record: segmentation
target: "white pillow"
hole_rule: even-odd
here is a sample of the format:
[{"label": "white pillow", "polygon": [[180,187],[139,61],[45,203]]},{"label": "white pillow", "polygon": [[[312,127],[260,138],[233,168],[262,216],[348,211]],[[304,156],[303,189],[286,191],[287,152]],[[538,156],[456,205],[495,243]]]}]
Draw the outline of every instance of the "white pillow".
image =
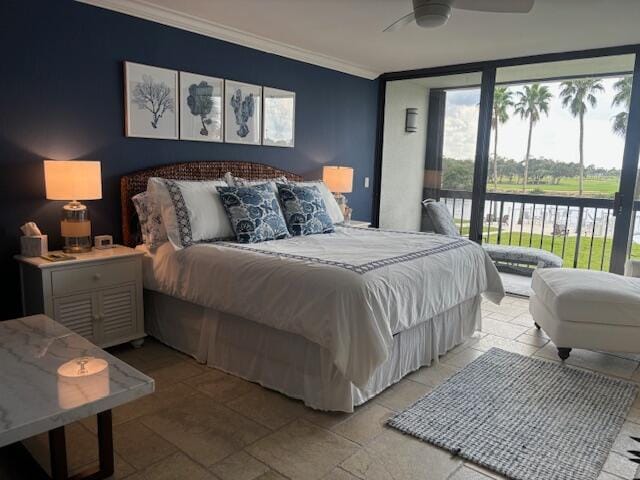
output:
[{"label": "white pillow", "polygon": [[273,191],[276,195],[276,198],[278,198],[278,191],[276,183],[288,184],[288,179],[284,176],[280,176],[275,178],[268,179],[264,179],[250,180],[239,177],[235,177],[229,171],[224,178],[227,183],[231,186],[240,187],[245,187],[258,185],[265,184],[269,184],[269,186]]},{"label": "white pillow", "polygon": [[315,186],[319,189],[326,207],[327,212],[334,224],[343,223],[344,221],[344,216],[333,194],[329,190],[327,186],[320,179],[315,181],[293,182],[289,181],[290,184],[299,185],[310,185]]},{"label": "white pillow", "polygon": [[135,207],[137,212],[142,235],[143,243],[152,248],[155,248],[167,241],[167,234],[163,224],[160,210],[153,196],[145,191],[132,197],[132,201]]},{"label": "white pillow", "polygon": [[224,180],[202,181],[186,181],[165,179],[157,177],[151,177],[148,182],[147,190],[154,198],[159,206],[165,228],[169,240],[176,249],[181,249],[195,243],[234,238],[233,230],[226,214],[216,187],[228,185]]}]

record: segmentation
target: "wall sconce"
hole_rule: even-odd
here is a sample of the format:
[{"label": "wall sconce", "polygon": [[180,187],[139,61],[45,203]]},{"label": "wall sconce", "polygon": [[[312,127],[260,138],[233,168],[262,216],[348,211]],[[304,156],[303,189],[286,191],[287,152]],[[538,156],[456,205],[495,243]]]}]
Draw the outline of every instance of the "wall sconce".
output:
[{"label": "wall sconce", "polygon": [[406,115],[405,132],[412,133],[417,132],[417,124],[418,108],[406,108]]}]

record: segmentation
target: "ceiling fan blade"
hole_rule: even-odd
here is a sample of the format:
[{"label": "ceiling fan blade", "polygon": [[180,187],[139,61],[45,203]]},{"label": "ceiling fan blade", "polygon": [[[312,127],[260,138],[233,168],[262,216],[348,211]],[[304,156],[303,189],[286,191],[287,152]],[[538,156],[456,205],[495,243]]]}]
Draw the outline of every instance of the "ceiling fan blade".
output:
[{"label": "ceiling fan blade", "polygon": [[531,11],[535,0],[453,0],[453,8],[476,11],[502,13],[527,13]]},{"label": "ceiling fan blade", "polygon": [[383,32],[389,32],[398,30],[403,27],[411,23],[415,18],[414,12],[411,12],[390,25],[383,30]]}]

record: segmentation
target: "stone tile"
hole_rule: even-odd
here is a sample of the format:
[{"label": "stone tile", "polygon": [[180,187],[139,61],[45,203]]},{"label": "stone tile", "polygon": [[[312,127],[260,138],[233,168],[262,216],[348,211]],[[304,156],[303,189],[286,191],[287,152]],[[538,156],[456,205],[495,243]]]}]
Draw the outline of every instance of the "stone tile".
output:
[{"label": "stone tile", "polygon": [[476,470],[470,468],[466,466],[462,466],[464,467],[458,469],[448,480],[490,480],[492,477],[483,474]]},{"label": "stone tile", "polygon": [[[637,367],[637,362],[607,354],[579,349],[573,349],[569,358],[564,362],[568,365],[574,366],[606,374],[629,379]],[[537,352],[536,355],[554,360],[558,359],[556,347],[550,343]]]},{"label": "stone tile", "polygon": [[262,475],[256,478],[258,479],[255,480],[287,480],[286,477],[285,477],[278,473],[272,470],[269,470],[269,471]]},{"label": "stone tile", "polygon": [[[627,416],[626,420],[633,423],[640,424],[640,408],[631,408]],[[639,448],[640,450],[640,445]]]},{"label": "stone tile", "polygon": [[217,402],[226,403],[250,392],[256,392],[262,389],[259,385],[229,374],[213,368],[209,368],[205,373],[185,380],[185,383],[195,388],[199,391],[206,394]]},{"label": "stone tile", "polygon": [[493,479],[504,480],[508,480],[508,478],[493,471],[489,469],[473,463],[471,462],[465,461],[464,466],[469,469],[473,470],[481,474],[486,477]]},{"label": "stone tile", "polygon": [[277,429],[281,427],[304,414],[306,410],[302,402],[291,399],[279,393],[262,388],[256,391],[252,391],[232,401],[227,403],[228,407],[249,418],[273,430]]},{"label": "stone tile", "polygon": [[505,313],[505,309],[502,309],[498,312],[492,312],[485,316],[484,319],[490,319],[508,323],[516,316],[521,312],[515,313]]},{"label": "stone tile", "polygon": [[126,422],[145,415],[151,414],[173,405],[184,401],[189,397],[197,393],[197,391],[191,387],[181,383],[167,387],[160,392],[156,392],[115,408],[113,411],[113,421],[114,425]]},{"label": "stone tile", "polygon": [[402,434],[393,430],[388,430],[347,460],[340,466],[361,479],[370,480],[386,479],[399,480],[432,479],[445,479],[463,464],[460,460],[455,458],[445,451],[407,435]]},{"label": "stone tile", "polygon": [[[615,452],[612,452],[608,457],[603,468],[604,471],[618,476],[624,479],[633,479],[638,466],[638,464],[634,463],[629,460],[628,455],[622,455]],[[640,444],[638,444],[639,448]]]},{"label": "stone tile", "polygon": [[468,349],[456,355],[448,356],[448,355],[441,359],[441,363],[462,369],[463,368],[483,354],[484,352],[474,349]]},{"label": "stone tile", "polygon": [[134,420],[129,422],[115,426],[113,430],[114,440],[114,448],[126,461],[138,470],[142,469],[168,456],[176,451],[176,447],[149,429],[138,420]]},{"label": "stone tile", "polygon": [[434,387],[443,383],[460,370],[458,368],[441,363],[437,363],[428,367],[423,367],[407,376],[408,379]]},{"label": "stone tile", "polygon": [[362,445],[366,444],[383,432],[387,419],[395,413],[393,411],[380,405],[372,403],[368,405],[334,428],[332,430],[342,436]]},{"label": "stone tile", "polygon": [[517,325],[524,326],[529,328],[533,325],[535,328],[535,323],[530,313],[524,313],[518,316],[517,316],[510,321],[510,323]]},{"label": "stone tile", "polygon": [[275,470],[294,480],[299,479],[310,480],[319,479],[326,475],[357,450],[358,445],[335,434],[320,428],[303,419],[299,419],[246,448],[249,453]]},{"label": "stone tile", "polygon": [[429,386],[406,379],[404,379],[384,391],[374,398],[374,402],[394,411],[398,412],[404,410],[433,389]]},{"label": "stone tile", "polygon": [[632,439],[631,436],[640,437],[640,425],[629,422],[625,422],[622,427],[622,428],[617,437],[612,448],[613,451],[623,455],[627,455],[627,450],[640,450],[640,444]]},{"label": "stone tile", "polygon": [[338,412],[331,412],[316,410],[309,407],[305,407],[305,412],[301,417],[316,425],[326,429],[330,429],[345,421],[361,409],[366,407],[371,401],[362,406],[356,407],[354,413]]},{"label": "stone tile", "polygon": [[482,323],[482,331],[494,335],[510,339],[514,339],[518,336],[527,331],[527,327],[516,325],[502,321],[499,321],[492,318],[483,318]]},{"label": "stone tile", "polygon": [[603,470],[597,478],[597,480],[622,480],[620,477],[616,476],[604,471]]},{"label": "stone tile", "polygon": [[174,480],[178,479],[201,480],[215,480],[214,475],[198,464],[189,458],[183,452],[177,452],[162,460],[127,478],[127,480]]},{"label": "stone tile", "polygon": [[541,348],[549,342],[549,340],[541,336],[537,336],[529,335],[528,333],[524,333],[516,338],[516,341],[529,345]]},{"label": "stone tile", "polygon": [[205,466],[210,466],[230,455],[240,451],[246,446],[264,436],[270,431],[266,428],[213,401],[205,395],[197,394],[171,408],[142,418],[143,424],[176,446],[190,457]]},{"label": "stone tile", "polygon": [[195,376],[203,373],[206,367],[201,366],[194,361],[178,361],[178,362],[148,371],[147,374],[154,379],[156,391],[159,391]]},{"label": "stone tile", "polygon": [[530,356],[537,352],[539,348],[512,340],[492,335],[488,335],[480,340],[473,348],[482,351],[487,351],[494,347],[520,354],[526,356]]},{"label": "stone tile", "polygon": [[534,326],[530,328],[525,332],[525,333],[532,336],[536,336],[541,337],[548,340],[549,338],[542,329],[538,329],[538,328]]},{"label": "stone tile", "polygon": [[359,479],[341,468],[336,468],[324,477],[323,476],[323,480],[357,480]]},{"label": "stone tile", "polygon": [[269,467],[254,458],[244,451],[232,455],[209,468],[214,474],[222,480],[253,480],[270,471]]}]

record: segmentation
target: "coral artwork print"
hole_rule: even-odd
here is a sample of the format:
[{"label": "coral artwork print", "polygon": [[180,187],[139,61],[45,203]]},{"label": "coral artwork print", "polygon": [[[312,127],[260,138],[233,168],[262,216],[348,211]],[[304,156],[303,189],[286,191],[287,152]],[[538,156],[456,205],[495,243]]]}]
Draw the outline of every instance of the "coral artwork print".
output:
[{"label": "coral artwork print", "polygon": [[209,131],[206,126],[210,126],[213,122],[209,116],[212,112],[213,106],[213,86],[209,85],[206,81],[202,81],[198,84],[191,84],[189,87],[189,95],[187,98],[187,104],[192,115],[199,116],[202,124],[200,134],[204,136],[209,136]]},{"label": "coral artwork print", "polygon": [[239,137],[244,138],[250,133],[248,123],[255,113],[255,100],[253,94],[251,93],[243,99],[242,91],[239,87],[231,97],[230,104],[234,112],[235,121],[238,126],[238,128],[236,132]]},{"label": "coral artwork print", "polygon": [[142,82],[137,82],[132,93],[132,102],[141,110],[147,110],[150,114],[150,124],[156,130],[160,121],[167,112],[175,112],[175,102],[173,97],[171,88],[163,82],[156,82],[151,75],[142,75]]}]

